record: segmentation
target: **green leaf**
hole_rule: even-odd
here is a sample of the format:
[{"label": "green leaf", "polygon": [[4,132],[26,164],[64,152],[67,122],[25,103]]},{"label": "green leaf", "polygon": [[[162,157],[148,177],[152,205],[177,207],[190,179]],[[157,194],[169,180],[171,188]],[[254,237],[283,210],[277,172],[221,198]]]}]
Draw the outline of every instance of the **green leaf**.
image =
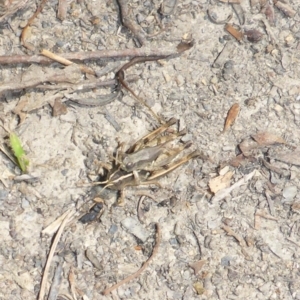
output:
[{"label": "green leaf", "polygon": [[21,142],[16,134],[12,132],[9,137],[10,141],[10,144],[14,154],[18,162],[19,166],[23,172],[25,172],[29,164],[29,160],[27,158],[24,150],[21,144]]}]

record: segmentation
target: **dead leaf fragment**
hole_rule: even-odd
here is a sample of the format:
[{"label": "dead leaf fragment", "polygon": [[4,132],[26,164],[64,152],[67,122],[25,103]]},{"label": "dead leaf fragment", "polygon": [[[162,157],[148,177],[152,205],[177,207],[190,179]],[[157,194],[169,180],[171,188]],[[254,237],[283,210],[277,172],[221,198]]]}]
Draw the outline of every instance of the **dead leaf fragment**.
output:
[{"label": "dead leaf fragment", "polygon": [[23,123],[23,122],[26,118],[27,114],[24,111],[26,110],[24,109],[28,103],[28,100],[26,95],[22,97],[21,97],[20,101],[17,104],[13,110],[13,112],[19,116],[19,125]]},{"label": "dead leaf fragment", "polygon": [[237,117],[240,110],[240,107],[238,103],[234,103],[231,108],[229,110],[226,119],[223,131],[223,133],[229,129],[233,124]]},{"label": "dead leaf fragment", "polygon": [[195,275],[198,274],[198,273],[202,268],[206,262],[206,260],[201,260],[197,261],[193,263],[190,264],[190,266],[194,271]]},{"label": "dead leaf fragment", "polygon": [[220,201],[226,197],[235,189],[247,183],[257,172],[256,170],[255,170],[250,173],[246,175],[242,178],[236,182],[231,186],[220,191],[211,199],[211,202],[216,202]]},{"label": "dead leaf fragment", "polygon": [[252,138],[260,145],[258,146],[267,146],[277,144],[285,144],[286,142],[284,139],[279,136],[273,134],[268,132],[258,132],[257,134],[253,135],[252,134]]},{"label": "dead leaf fragment", "polygon": [[252,29],[248,30],[245,30],[244,34],[247,36],[248,41],[253,42],[251,43],[256,43],[262,39],[263,34],[261,32],[256,29]]},{"label": "dead leaf fragment", "polygon": [[219,191],[230,186],[230,181],[234,173],[231,170],[224,175],[218,176],[210,180],[209,185],[211,191],[215,194]]},{"label": "dead leaf fragment", "polygon": [[67,106],[63,103],[62,102],[60,98],[56,98],[53,107],[53,116],[56,117],[58,116],[67,114]]}]

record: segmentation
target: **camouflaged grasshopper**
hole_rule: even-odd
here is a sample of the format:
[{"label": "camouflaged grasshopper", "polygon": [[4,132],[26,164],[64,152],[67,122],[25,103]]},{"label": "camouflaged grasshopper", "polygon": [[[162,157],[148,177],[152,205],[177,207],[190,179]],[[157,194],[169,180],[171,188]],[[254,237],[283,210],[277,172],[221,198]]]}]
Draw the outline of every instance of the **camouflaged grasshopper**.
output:
[{"label": "camouflaged grasshopper", "polygon": [[106,181],[98,182],[94,182],[93,185],[104,185],[102,190],[107,189],[117,190],[121,192],[121,196],[118,202],[120,204],[124,202],[124,191],[126,187],[130,186],[149,185],[154,184],[160,186],[160,184],[156,181],[161,177],[166,175],[190,160],[201,155],[201,153],[197,150],[181,158],[177,158],[185,149],[191,146],[191,143],[186,143],[179,146],[171,148],[170,143],[180,136],[186,134],[185,130],[175,133],[166,133],[170,126],[174,125],[178,121],[173,118],[171,120],[157,129],[143,137],[130,147],[125,153],[117,154],[115,166],[109,171]]},{"label": "camouflaged grasshopper", "polygon": [[173,160],[183,149],[187,148],[192,144],[186,144],[180,147],[174,148],[170,147],[171,142],[181,136],[186,135],[186,130],[174,133],[166,133],[170,126],[174,125],[178,121],[174,118],[173,118],[165,124],[160,127],[152,132],[148,134],[139,140],[125,152],[119,152],[118,157],[119,167],[124,170],[128,172],[133,172],[137,181],[138,181],[138,175],[137,171],[142,170],[153,171],[160,167],[167,164]]}]

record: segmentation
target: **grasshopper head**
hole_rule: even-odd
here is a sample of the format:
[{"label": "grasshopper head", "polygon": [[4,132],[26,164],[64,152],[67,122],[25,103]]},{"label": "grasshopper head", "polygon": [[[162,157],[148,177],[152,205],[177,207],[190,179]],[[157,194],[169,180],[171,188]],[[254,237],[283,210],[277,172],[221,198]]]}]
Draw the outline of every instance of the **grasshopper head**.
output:
[{"label": "grasshopper head", "polygon": [[125,156],[123,160],[122,167],[122,169],[128,172],[132,172],[136,167],[136,163],[135,163],[132,161],[130,156]]}]

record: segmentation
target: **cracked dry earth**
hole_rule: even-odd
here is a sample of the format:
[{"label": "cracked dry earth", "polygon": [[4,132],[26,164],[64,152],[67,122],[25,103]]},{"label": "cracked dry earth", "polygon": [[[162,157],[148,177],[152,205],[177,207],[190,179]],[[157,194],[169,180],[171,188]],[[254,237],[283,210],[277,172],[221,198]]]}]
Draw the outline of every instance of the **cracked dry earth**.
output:
[{"label": "cracked dry earth", "polygon": [[[2,125],[17,133],[30,161],[30,169],[25,181],[18,167],[1,152],[0,225],[0,299],[38,299],[43,276],[48,275],[45,285],[45,300],[51,288],[49,299],[300,299],[299,249],[300,245],[299,151],[300,135],[300,4],[298,0],[261,2],[244,0],[236,7],[217,1],[178,1],[173,13],[163,15],[158,12],[162,1],[128,1],[129,16],[146,37],[143,47],[160,49],[175,47],[184,39],[194,39],[193,47],[178,56],[163,60],[138,64],[125,71],[126,75],[137,75],[138,79],[129,85],[163,119],[178,118],[179,129],[187,128],[188,133],[181,140],[193,142],[192,149],[200,149],[207,157],[194,159],[159,180],[160,186],[139,186],[126,189],[125,206],[114,206],[118,194],[108,189],[101,196],[105,202],[103,212],[95,222],[82,224],[77,217],[64,228],[55,251],[49,270],[44,270],[56,229],[47,235],[43,230],[70,209],[79,213],[87,213],[95,196],[99,197],[99,189],[78,184],[99,180],[104,164],[110,163],[119,143],[123,142],[128,146],[158,126],[148,110],[123,89],[123,96],[105,106],[87,106],[68,101],[69,90],[31,88],[1,92],[0,112]],[[57,2],[51,0],[33,23],[28,40],[37,50],[46,49],[59,54],[83,51],[130,49],[140,46],[134,34],[121,24],[118,5],[116,1],[70,1],[65,20],[56,19]],[[20,32],[36,8],[37,3],[28,1],[27,6],[13,14],[1,26],[0,55],[35,54],[20,45]],[[38,74],[40,69],[58,72],[63,67],[57,63],[46,65],[18,63],[1,65],[0,71],[2,91],[5,85]],[[100,80],[113,79],[118,68],[128,61],[129,57],[84,61],[100,75]],[[150,256],[156,241],[155,222],[160,226],[160,240],[157,252],[145,270],[136,278],[105,295],[104,290],[137,271]],[[224,20],[232,13],[230,24],[244,33],[254,28],[260,32],[256,40],[248,36],[238,41],[208,16],[207,9],[216,20]],[[238,116],[228,130],[223,130],[228,111],[235,103],[240,108]],[[82,99],[95,98],[111,92],[110,87],[77,93]],[[66,105],[62,113],[53,115],[53,101],[59,97]],[[150,195],[144,199],[137,211],[138,203],[142,193]],[[2,144],[6,141],[7,132],[1,127]],[[81,75],[79,80],[93,80],[90,76]]]}]

